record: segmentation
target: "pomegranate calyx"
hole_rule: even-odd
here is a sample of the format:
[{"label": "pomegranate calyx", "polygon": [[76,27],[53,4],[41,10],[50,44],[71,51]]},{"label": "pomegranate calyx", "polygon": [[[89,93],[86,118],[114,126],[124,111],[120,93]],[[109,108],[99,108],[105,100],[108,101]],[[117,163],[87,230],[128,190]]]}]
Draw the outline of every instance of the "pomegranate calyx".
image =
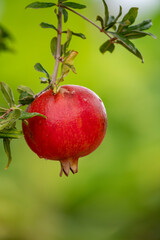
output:
[{"label": "pomegranate calyx", "polygon": [[73,174],[74,174],[78,172],[78,158],[72,158],[63,160],[60,161],[61,165],[60,177],[62,177],[63,171],[65,175],[68,176],[70,171],[70,169]]}]

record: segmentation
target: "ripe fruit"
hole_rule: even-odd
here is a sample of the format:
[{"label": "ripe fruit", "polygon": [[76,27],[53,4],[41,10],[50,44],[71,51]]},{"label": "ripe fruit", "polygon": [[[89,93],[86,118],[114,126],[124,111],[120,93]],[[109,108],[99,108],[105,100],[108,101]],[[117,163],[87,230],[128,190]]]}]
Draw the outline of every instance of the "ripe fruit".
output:
[{"label": "ripe fruit", "polygon": [[100,144],[105,136],[107,125],[107,117],[105,108],[100,98],[92,91],[82,86],[70,85],[66,85],[61,87],[59,92],[53,96],[53,90],[49,90],[39,96],[31,103],[27,109],[28,112],[37,112],[46,116],[46,119],[42,117],[38,116],[28,119],[28,124],[22,123],[23,130],[26,141],[31,149],[41,158],[53,160],[59,160],[61,163],[61,168],[60,177],[63,172],[68,176],[70,170],[75,174],[78,170],[78,158],[85,156],[94,151]]}]

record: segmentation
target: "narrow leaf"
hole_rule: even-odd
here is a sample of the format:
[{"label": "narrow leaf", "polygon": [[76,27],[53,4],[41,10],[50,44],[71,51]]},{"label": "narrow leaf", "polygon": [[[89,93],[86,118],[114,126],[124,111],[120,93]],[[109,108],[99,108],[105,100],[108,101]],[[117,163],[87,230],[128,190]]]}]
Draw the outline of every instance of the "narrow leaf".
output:
[{"label": "narrow leaf", "polygon": [[125,37],[123,35],[114,33],[111,33],[113,36],[117,38],[117,43],[118,43],[120,44],[136,56],[142,60],[143,63],[144,61],[143,57],[142,55],[138,49],[136,48],[134,44]]},{"label": "narrow leaf", "polygon": [[34,96],[34,93],[31,88],[27,87],[28,86],[19,85],[17,89],[18,92],[21,93],[25,92],[32,96]]},{"label": "narrow leaf", "polygon": [[106,0],[102,0],[104,5],[105,13],[104,26],[106,27],[108,23],[109,17],[109,12],[108,7],[105,1]]},{"label": "narrow leaf", "polygon": [[26,10],[28,8],[40,9],[38,8],[47,8],[52,7],[56,5],[55,3],[47,2],[34,2],[26,6]]},{"label": "narrow leaf", "polygon": [[19,103],[23,105],[30,104],[34,99],[34,94],[32,90],[28,87],[20,85],[21,86],[18,86],[17,90],[20,94],[19,99]]},{"label": "narrow leaf", "polygon": [[[108,24],[105,29],[106,30],[108,30],[110,28],[114,27],[114,26],[117,22],[119,18],[122,14],[122,7],[120,6],[119,14],[118,14],[116,18],[115,18],[112,16],[109,17]],[[116,31],[116,27],[115,25],[115,29]]]},{"label": "narrow leaf", "polygon": [[65,55],[67,51],[71,41],[72,37],[72,30],[71,32],[68,28],[67,33],[67,40],[62,47],[64,55]]},{"label": "narrow leaf", "polygon": [[75,59],[78,54],[79,53],[75,51],[71,51],[70,53],[65,59],[62,65],[61,74],[60,78],[58,80],[59,82],[64,80],[64,77],[66,77],[70,71],[71,69],[75,74],[75,69],[73,65],[73,63]]},{"label": "narrow leaf", "polygon": [[104,27],[104,21],[102,17],[98,15],[96,19],[97,22],[98,20],[101,24],[102,30]]},{"label": "narrow leaf", "polygon": [[46,74],[45,75],[48,77],[46,78],[50,78],[49,74],[40,63],[36,63],[34,67],[36,71],[37,69],[38,72],[42,72]]},{"label": "narrow leaf", "polygon": [[124,30],[125,32],[129,32],[135,30],[139,31],[143,31],[149,29],[152,25],[152,21],[153,20],[149,19],[147,20],[146,20],[142,22],[139,24],[131,26]]},{"label": "narrow leaf", "polygon": [[141,38],[146,36],[150,36],[156,39],[156,36],[151,33],[139,31],[133,31],[123,34],[126,38],[127,36],[127,39],[136,39]]},{"label": "narrow leaf", "polygon": [[46,116],[36,112],[31,113],[23,111],[21,111],[21,117],[20,115],[19,120],[23,120],[28,119],[33,117],[38,116],[45,118],[46,118]]},{"label": "narrow leaf", "polygon": [[54,57],[56,57],[57,51],[57,37],[55,37],[53,38],[52,39],[50,44],[51,52],[52,53]]},{"label": "narrow leaf", "polygon": [[100,50],[101,53],[106,53],[104,52],[109,51],[111,53],[114,51],[115,47],[113,43],[112,44],[110,40],[109,40],[107,41],[101,45]]},{"label": "narrow leaf", "polygon": [[82,9],[86,8],[86,6],[78,3],[72,2],[67,2],[63,3],[63,6],[69,7],[75,9]]},{"label": "narrow leaf", "polygon": [[126,14],[122,20],[122,23],[126,25],[124,26],[128,26],[134,23],[136,18],[138,14],[138,8],[134,8],[136,7],[132,8],[131,8],[127,14]]},{"label": "narrow leaf", "polygon": [[136,7],[132,8],[131,8],[128,13],[124,16],[118,28],[118,32],[117,30],[118,33],[122,31],[124,27],[125,28],[127,26],[132,25],[135,21],[136,17],[137,19],[138,12],[138,8],[134,8]]},{"label": "narrow leaf", "polygon": [[[84,34],[80,33],[76,33],[72,31],[71,30],[72,34],[73,35],[79,37],[83,39],[86,39],[86,36]],[[67,31],[63,31],[62,33],[67,33]]]},{"label": "narrow leaf", "polygon": [[62,11],[62,13],[64,17],[64,22],[65,24],[68,20],[68,11],[67,13],[66,9],[63,8]]},{"label": "narrow leaf", "polygon": [[15,109],[11,112],[10,112],[8,116],[4,120],[0,119],[0,131],[2,131],[4,129],[9,129],[14,127],[14,123],[18,120],[21,114],[21,110],[19,109]]},{"label": "narrow leaf", "polygon": [[9,169],[8,168],[10,164],[12,159],[10,145],[10,141],[12,141],[8,138],[4,138],[3,141],[3,143],[4,149],[8,158],[8,163],[5,169]]},{"label": "narrow leaf", "polygon": [[22,131],[18,130],[14,128],[12,129],[0,131],[0,138],[5,138],[18,139],[22,137],[23,135]]},{"label": "narrow leaf", "polygon": [[8,104],[10,106],[8,107],[12,107],[16,104],[15,103],[12,90],[11,89],[8,84],[4,83],[5,82],[0,82],[0,89],[2,93],[4,98]]},{"label": "narrow leaf", "polygon": [[43,28],[49,28],[53,29],[57,31],[57,29],[54,25],[43,22],[39,25]]}]

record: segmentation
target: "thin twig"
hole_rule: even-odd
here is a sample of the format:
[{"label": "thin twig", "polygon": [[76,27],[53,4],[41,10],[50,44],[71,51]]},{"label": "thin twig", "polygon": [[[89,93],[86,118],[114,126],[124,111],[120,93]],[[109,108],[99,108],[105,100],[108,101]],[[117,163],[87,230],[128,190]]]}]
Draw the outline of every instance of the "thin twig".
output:
[{"label": "thin twig", "polygon": [[100,32],[102,32],[108,36],[110,38],[112,38],[107,32],[92,21],[86,17],[72,9],[66,6],[62,5],[60,5],[61,7],[66,9],[74,13],[82,18],[93,25],[94,26],[100,30]]}]

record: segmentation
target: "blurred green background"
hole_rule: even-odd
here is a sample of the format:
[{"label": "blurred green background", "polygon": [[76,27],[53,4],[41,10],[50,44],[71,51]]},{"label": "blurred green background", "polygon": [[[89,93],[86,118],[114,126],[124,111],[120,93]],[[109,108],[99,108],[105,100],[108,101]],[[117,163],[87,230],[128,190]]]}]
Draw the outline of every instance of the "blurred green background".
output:
[{"label": "blurred green background", "polygon": [[[70,13],[68,22],[65,29],[69,26],[73,31],[86,33],[87,40],[82,40],[78,38],[73,39],[72,48],[79,52],[75,64],[78,75],[71,74],[65,79],[65,84],[77,84],[90,88],[100,96],[106,107],[108,115],[108,127],[106,136],[100,147],[93,153],[79,160],[79,173],[75,175],[70,174],[69,178],[59,176],[60,167],[58,162],[46,161],[37,157],[28,147],[23,139],[12,141],[12,149],[13,161],[8,170],[4,171],[7,161],[2,145],[0,141],[0,240],[76,240],[160,240],[160,234],[160,3],[150,0],[147,2],[142,0],[140,8],[141,16],[138,17],[137,22],[145,19],[152,18],[154,23],[151,30],[158,38],[157,40],[147,37],[136,41],[136,45],[143,54],[145,60],[144,64],[137,58],[119,46],[113,54],[101,55],[98,49],[105,39],[105,35],[101,34],[93,27],[78,17]],[[53,13],[53,9],[35,10],[25,10],[24,7],[32,1],[26,0],[0,0],[0,22],[14,35],[15,41],[11,44],[17,52],[13,53],[0,53],[0,81],[4,81],[11,86],[17,100],[18,96],[16,89],[19,84],[29,86],[37,93],[45,86],[39,83],[40,73],[36,72],[33,67],[35,63],[40,62],[51,74],[54,66],[54,61],[49,48],[49,41],[55,33],[51,30],[42,29],[38,26],[41,21],[56,24],[56,18]],[[97,14],[103,12],[101,1],[83,0],[79,2],[89,5],[87,9],[81,11],[94,21]],[[112,13],[116,14],[121,3],[127,8],[134,6],[138,1],[122,1],[118,0],[112,1],[108,0]],[[0,105],[6,105],[0,94]]]}]

